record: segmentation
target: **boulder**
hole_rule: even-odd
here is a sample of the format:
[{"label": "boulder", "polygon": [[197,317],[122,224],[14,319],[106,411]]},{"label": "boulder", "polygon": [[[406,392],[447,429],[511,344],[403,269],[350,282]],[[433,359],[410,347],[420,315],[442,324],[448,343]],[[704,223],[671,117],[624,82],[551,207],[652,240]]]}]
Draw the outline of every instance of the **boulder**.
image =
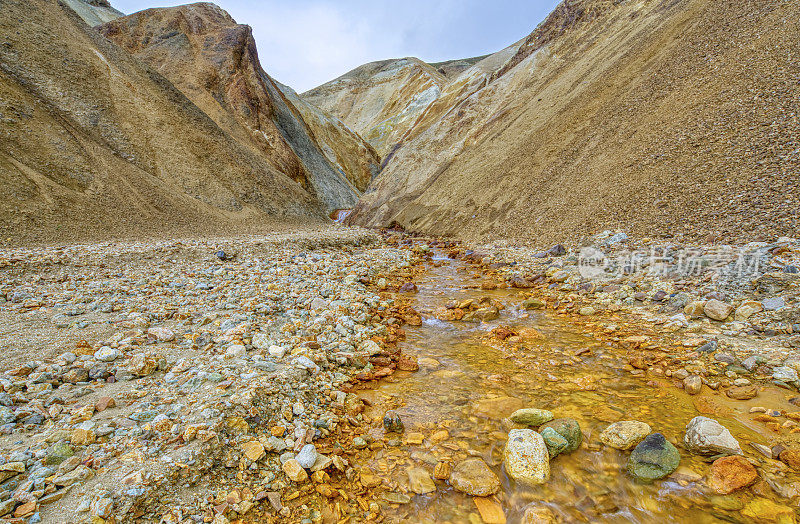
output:
[{"label": "boulder", "polygon": [[609,425],[599,436],[602,443],[615,449],[628,450],[633,448],[641,442],[651,431],[651,427],[647,423],[636,421],[621,421]]},{"label": "boulder", "polygon": [[469,458],[456,465],[450,476],[450,482],[454,489],[472,496],[489,496],[500,490],[500,481],[496,474],[490,469],[482,459],[478,458]]},{"label": "boulder", "polygon": [[510,417],[513,423],[537,427],[547,422],[551,421],[554,417],[552,412],[546,410],[534,408],[524,408],[515,411]]},{"label": "boulder", "polygon": [[680,463],[680,455],[677,449],[667,441],[663,434],[655,433],[649,435],[635,447],[628,460],[627,467],[629,474],[638,480],[648,482],[663,478],[675,471]]},{"label": "boulder", "polygon": [[759,477],[757,470],[747,459],[740,455],[733,455],[720,458],[714,461],[707,477],[707,485],[715,492],[722,495],[726,495],[753,484]]},{"label": "boulder", "polygon": [[721,454],[742,454],[741,448],[738,442],[725,427],[720,424],[715,420],[702,416],[697,416],[689,422],[686,428],[686,433],[684,438],[684,442],[688,450],[696,453],[708,455]]},{"label": "boulder", "polygon": [[546,423],[540,428],[540,431],[547,427],[550,427],[567,440],[569,446],[562,452],[569,453],[577,449],[581,444],[583,437],[579,424],[573,418],[559,418]]},{"label": "boulder", "polygon": [[520,482],[534,485],[546,482],[549,478],[550,473],[549,460],[549,453],[542,437],[539,433],[530,429],[512,429],[509,433],[504,452],[504,463],[506,471],[510,477]]},{"label": "boulder", "polygon": [[706,302],[703,310],[706,316],[714,320],[723,321],[730,315],[733,310],[733,306],[725,302],[715,299],[711,299]]}]

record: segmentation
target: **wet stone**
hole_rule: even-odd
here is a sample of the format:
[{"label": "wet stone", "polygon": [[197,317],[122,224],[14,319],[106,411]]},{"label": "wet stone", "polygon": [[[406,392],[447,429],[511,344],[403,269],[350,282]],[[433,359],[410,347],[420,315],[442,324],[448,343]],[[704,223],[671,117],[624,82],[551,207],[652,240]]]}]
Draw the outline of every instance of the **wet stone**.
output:
[{"label": "wet stone", "polygon": [[478,458],[471,458],[458,463],[453,470],[450,476],[450,482],[454,489],[472,496],[488,496],[497,492],[500,488],[500,481],[496,474],[490,469],[482,459]]},{"label": "wet stone", "polygon": [[571,418],[558,418],[546,423],[540,427],[540,432],[541,431],[549,427],[555,431],[567,440],[569,446],[562,452],[569,453],[579,448],[583,439],[583,435],[578,422]]},{"label": "wet stone", "polygon": [[634,448],[628,460],[627,469],[630,475],[638,480],[648,482],[666,477],[677,469],[680,462],[680,455],[677,449],[660,433],[654,433],[649,435]]}]

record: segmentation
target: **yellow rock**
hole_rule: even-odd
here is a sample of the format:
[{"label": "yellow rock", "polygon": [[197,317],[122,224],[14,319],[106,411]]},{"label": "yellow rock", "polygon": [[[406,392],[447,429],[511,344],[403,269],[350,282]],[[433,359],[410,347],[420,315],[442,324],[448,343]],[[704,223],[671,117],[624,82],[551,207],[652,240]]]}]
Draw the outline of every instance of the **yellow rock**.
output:
[{"label": "yellow rock", "polygon": [[258,461],[265,454],[265,450],[263,444],[258,441],[250,441],[250,442],[243,443],[241,447],[244,454],[248,459],[254,462]]}]

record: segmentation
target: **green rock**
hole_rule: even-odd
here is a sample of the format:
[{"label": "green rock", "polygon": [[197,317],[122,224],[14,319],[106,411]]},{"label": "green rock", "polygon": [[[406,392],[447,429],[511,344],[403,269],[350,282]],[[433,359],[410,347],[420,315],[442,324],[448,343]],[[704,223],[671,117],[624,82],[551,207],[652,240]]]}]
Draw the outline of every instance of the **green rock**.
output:
[{"label": "green rock", "polygon": [[514,423],[527,425],[530,426],[539,426],[554,419],[552,412],[546,410],[534,408],[524,408],[516,411],[509,417]]},{"label": "green rock", "polygon": [[677,449],[660,433],[653,433],[647,437],[635,447],[628,460],[627,467],[629,474],[638,480],[648,482],[665,477],[676,470],[680,461],[680,455]]},{"label": "green rock", "polygon": [[542,300],[535,298],[529,298],[522,303],[524,309],[529,310],[544,309],[546,305]]},{"label": "green rock", "polygon": [[543,429],[540,433],[544,441],[549,453],[551,459],[561,453],[570,446],[569,445],[568,441],[551,427],[548,427]]},{"label": "green rock", "polygon": [[540,432],[547,428],[551,428],[568,442],[568,446],[562,453],[569,453],[578,449],[582,441],[583,436],[579,424],[573,418],[558,418],[546,423],[540,428]]},{"label": "green rock", "polygon": [[74,449],[65,441],[60,441],[53,445],[47,452],[45,459],[45,465],[57,465],[74,455]]}]

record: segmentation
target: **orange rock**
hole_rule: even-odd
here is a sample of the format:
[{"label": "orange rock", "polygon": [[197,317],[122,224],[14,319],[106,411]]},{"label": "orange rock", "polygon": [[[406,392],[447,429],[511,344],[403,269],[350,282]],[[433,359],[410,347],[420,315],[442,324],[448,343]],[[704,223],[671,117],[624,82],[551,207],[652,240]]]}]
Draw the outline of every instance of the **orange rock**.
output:
[{"label": "orange rock", "polygon": [[792,468],[796,470],[800,470],[800,450],[796,449],[786,449],[781,452],[779,456],[780,460]]},{"label": "orange rock", "polygon": [[115,400],[112,397],[104,396],[98,399],[95,404],[95,408],[97,412],[101,412],[109,408],[112,408],[116,406]]},{"label": "orange rock", "polygon": [[506,518],[502,508],[493,498],[485,497],[474,497],[473,500],[480,514],[482,520],[487,524],[506,524]]},{"label": "orange rock", "polygon": [[397,362],[397,369],[403,371],[419,371],[419,366],[416,357],[408,355],[401,355]]},{"label": "orange rock", "polygon": [[707,485],[718,494],[726,495],[752,484],[758,480],[759,476],[757,471],[753,465],[746,459],[739,455],[718,458],[712,465],[707,478]]}]

